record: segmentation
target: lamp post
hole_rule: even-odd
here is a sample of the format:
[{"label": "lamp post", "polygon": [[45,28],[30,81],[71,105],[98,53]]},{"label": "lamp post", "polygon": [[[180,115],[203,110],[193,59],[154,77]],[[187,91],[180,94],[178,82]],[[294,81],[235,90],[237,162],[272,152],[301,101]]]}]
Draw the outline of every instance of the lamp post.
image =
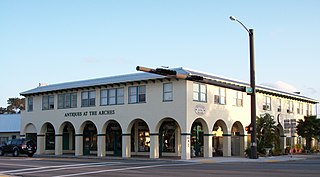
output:
[{"label": "lamp post", "polygon": [[252,90],[251,97],[251,124],[252,128],[251,135],[251,151],[250,158],[252,159],[256,159],[258,158],[257,153],[256,133],[256,97],[255,78],[255,71],[254,52],[254,36],[253,29],[248,29],[243,23],[233,16],[229,16],[230,20],[238,22],[248,33],[249,34],[250,60],[250,86]]}]

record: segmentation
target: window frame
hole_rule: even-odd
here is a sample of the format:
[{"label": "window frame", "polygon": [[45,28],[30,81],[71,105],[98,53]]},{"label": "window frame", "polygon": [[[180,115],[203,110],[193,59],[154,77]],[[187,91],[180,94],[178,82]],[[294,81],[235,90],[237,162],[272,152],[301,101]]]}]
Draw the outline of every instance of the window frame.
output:
[{"label": "window frame", "polygon": [[53,110],[54,108],[54,95],[43,95],[42,98],[42,110]]},{"label": "window frame", "polygon": [[206,84],[198,83],[193,83],[193,101],[202,102],[207,102],[207,86]]},{"label": "window frame", "polygon": [[[100,106],[116,105],[120,105],[124,104],[124,88],[122,87],[118,88],[113,88],[100,90]],[[114,96],[111,97],[110,94],[114,89]],[[111,98],[114,98],[114,103],[110,103]]]},{"label": "window frame", "polygon": [[[138,86],[132,86],[128,87],[128,104],[147,103],[146,102],[146,85],[142,85]],[[131,92],[132,91],[134,92]]]},{"label": "window frame", "polygon": [[[173,86],[172,82],[168,82],[170,83],[163,83],[163,102],[168,102],[173,101]],[[169,90],[168,88],[167,90],[168,87],[165,86],[169,86]]]},{"label": "window frame", "polygon": [[33,97],[28,97],[27,100],[27,112],[33,112]]},{"label": "window frame", "polygon": [[[89,91],[85,91],[81,92],[81,107],[92,107],[96,106],[96,90],[91,90]],[[84,94],[87,94],[85,96],[87,97],[85,98],[84,99]]]},{"label": "window frame", "polygon": [[77,92],[69,92],[71,93],[66,93],[58,94],[58,109],[62,109],[77,108],[77,98],[78,100]]}]

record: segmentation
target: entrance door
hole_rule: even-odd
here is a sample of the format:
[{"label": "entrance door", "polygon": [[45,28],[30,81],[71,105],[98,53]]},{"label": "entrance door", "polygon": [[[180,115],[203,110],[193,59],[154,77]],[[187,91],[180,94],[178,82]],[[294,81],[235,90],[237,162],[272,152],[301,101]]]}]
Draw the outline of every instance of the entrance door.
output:
[{"label": "entrance door", "polygon": [[203,156],[204,137],[204,133],[203,131],[202,124],[198,122],[194,122],[192,126],[191,139],[191,154],[192,156],[201,157]]}]

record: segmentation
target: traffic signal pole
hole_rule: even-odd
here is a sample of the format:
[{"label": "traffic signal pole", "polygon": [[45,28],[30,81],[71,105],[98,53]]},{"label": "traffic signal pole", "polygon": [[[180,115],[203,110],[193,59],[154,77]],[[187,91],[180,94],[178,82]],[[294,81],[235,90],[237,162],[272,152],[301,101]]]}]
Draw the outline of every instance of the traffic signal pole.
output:
[{"label": "traffic signal pole", "polygon": [[141,71],[156,74],[161,75],[178,79],[183,79],[187,80],[194,81],[211,85],[213,85],[226,88],[243,92],[246,92],[246,86],[242,86],[230,84],[223,82],[206,78],[202,77],[204,76],[194,75],[190,75],[177,73],[175,70],[166,69],[162,68],[158,68],[154,69],[141,66],[137,66],[136,69],[137,71]]}]

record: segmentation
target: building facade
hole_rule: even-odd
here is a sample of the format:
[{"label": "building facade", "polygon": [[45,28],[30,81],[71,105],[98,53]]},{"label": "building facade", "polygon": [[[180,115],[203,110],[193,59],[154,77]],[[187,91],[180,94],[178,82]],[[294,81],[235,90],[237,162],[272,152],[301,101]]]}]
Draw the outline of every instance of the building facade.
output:
[{"label": "building facade", "polygon": [[0,114],[0,144],[6,142],[11,139],[15,139],[20,137],[20,120],[21,122],[20,114]]},{"label": "building facade", "polygon": [[[196,156],[208,157],[217,156],[243,156],[245,149],[250,141],[250,135],[244,130],[250,123],[250,95],[244,92],[235,90],[227,86],[249,86],[245,83],[184,68],[173,69],[181,74],[190,75],[199,75],[225,85],[226,87],[217,86],[195,81],[157,75],[149,73],[138,73],[81,81],[42,86],[20,93],[26,97],[26,110],[22,112],[21,136],[37,140],[38,154],[53,154],[57,155],[70,154],[77,156],[87,155],[108,156],[120,156],[127,158],[136,155],[144,155],[154,159],[164,156],[174,156],[183,159],[189,159]],[[315,115],[317,101],[301,95],[261,86],[257,86],[257,116],[268,113],[274,117],[281,136],[281,147],[292,146],[297,140],[295,131],[293,127],[298,119],[302,119],[307,115]]]}]

